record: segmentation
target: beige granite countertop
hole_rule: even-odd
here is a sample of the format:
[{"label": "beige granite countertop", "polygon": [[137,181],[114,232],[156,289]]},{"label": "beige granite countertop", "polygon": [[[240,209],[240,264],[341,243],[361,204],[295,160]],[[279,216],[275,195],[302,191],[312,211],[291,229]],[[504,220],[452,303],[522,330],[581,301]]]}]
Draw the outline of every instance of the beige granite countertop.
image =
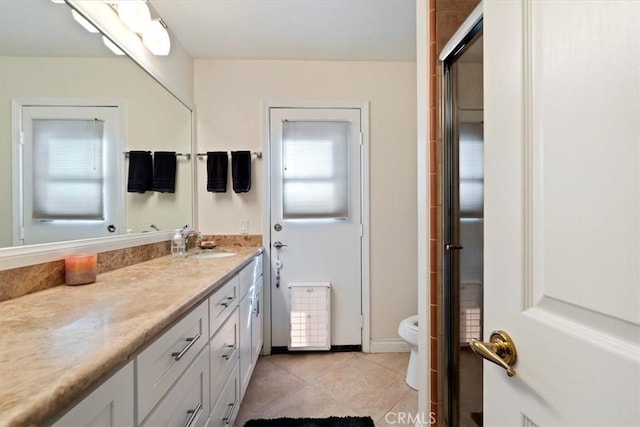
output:
[{"label": "beige granite countertop", "polygon": [[63,410],[80,398],[97,383],[125,364],[143,347],[164,329],[206,297],[263,250],[257,247],[232,247],[235,256],[225,258],[173,260],[170,255],[98,275],[97,283],[81,286],[59,286],[0,303],[0,426],[19,426],[48,424]]}]

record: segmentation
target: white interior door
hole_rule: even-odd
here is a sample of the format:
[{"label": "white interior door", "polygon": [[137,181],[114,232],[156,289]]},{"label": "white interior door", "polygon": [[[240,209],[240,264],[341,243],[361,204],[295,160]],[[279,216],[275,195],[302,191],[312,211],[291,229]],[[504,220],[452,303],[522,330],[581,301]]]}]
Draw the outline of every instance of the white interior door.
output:
[{"label": "white interior door", "polygon": [[21,107],[21,122],[20,167],[16,168],[22,188],[18,229],[20,233],[15,244],[32,244],[108,236],[123,233],[124,217],[122,166],[123,160],[122,123],[120,107],[100,106],[26,106]]},{"label": "white interior door", "polygon": [[[318,283],[329,282],[331,287],[331,317],[330,342],[332,346],[362,345],[361,322],[362,309],[361,244],[362,221],[361,208],[361,109],[335,109],[308,108],[304,109],[270,108],[270,148],[271,192],[270,257],[275,274],[271,289],[272,347],[303,346],[304,342],[291,343],[289,285],[299,283]],[[273,247],[274,242],[280,242],[283,246],[279,249]]]},{"label": "white interior door", "polygon": [[485,339],[494,330],[502,329],[511,335],[517,348],[516,376],[509,378],[499,366],[484,362],[484,424],[491,426],[585,426],[589,425],[640,426],[640,2],[636,1],[490,1],[484,3],[485,157]]}]

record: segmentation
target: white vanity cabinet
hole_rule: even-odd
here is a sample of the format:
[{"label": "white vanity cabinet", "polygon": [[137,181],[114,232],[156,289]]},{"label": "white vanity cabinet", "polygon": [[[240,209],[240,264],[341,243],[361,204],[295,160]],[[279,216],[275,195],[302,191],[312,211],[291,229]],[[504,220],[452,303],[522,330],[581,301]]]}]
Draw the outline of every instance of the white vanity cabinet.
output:
[{"label": "white vanity cabinet", "polygon": [[206,426],[220,425],[225,427],[232,425],[238,410],[240,401],[238,368],[240,357],[240,346],[241,310],[239,306],[240,282],[240,272],[209,297],[209,326],[211,333],[211,340],[209,344],[210,361],[211,409]]},{"label": "white vanity cabinet", "polygon": [[262,255],[258,255],[210,295],[169,327],[135,356],[134,360],[121,369],[56,422],[55,427],[100,426],[124,427],[131,426],[149,427],[162,426],[191,427],[214,426],[226,427],[232,426],[262,346]]},{"label": "white vanity cabinet", "polygon": [[166,394],[158,406],[144,422],[142,427],[172,426],[179,427],[204,427],[210,409],[209,386],[209,350],[206,346],[176,383]]},{"label": "white vanity cabinet", "polygon": [[57,427],[79,427],[98,426],[125,427],[134,426],[134,403],[133,362],[129,362],[68,412],[52,426]]},{"label": "white vanity cabinet", "polygon": [[212,408],[221,393],[228,378],[239,359],[239,325],[240,321],[239,310],[240,309],[236,308],[210,342],[211,397]]},{"label": "white vanity cabinet", "polygon": [[209,332],[208,306],[206,301],[200,304],[172,326],[154,341],[136,357],[137,400],[138,414],[138,422],[142,422],[195,358],[208,342]]},{"label": "white vanity cabinet", "polygon": [[239,300],[238,295],[239,291],[238,287],[239,275],[235,275],[211,295],[208,300],[209,308],[209,329],[211,338],[215,334],[223,323],[238,305]]},{"label": "white vanity cabinet", "polygon": [[263,329],[261,300],[262,296],[262,255],[259,255],[239,273],[240,305],[240,366],[239,364],[241,397],[243,397],[256,364],[262,345]]},{"label": "white vanity cabinet", "polygon": [[221,391],[220,395],[214,406],[209,419],[205,427],[226,427],[233,426],[235,418],[238,412],[241,400],[238,368],[240,363],[236,363],[230,375]]},{"label": "white vanity cabinet", "polygon": [[263,341],[263,278],[261,275],[256,281],[254,285],[254,295],[252,307],[251,328],[252,337],[251,341],[252,345],[252,357],[251,355],[252,364],[255,366],[262,349]]}]

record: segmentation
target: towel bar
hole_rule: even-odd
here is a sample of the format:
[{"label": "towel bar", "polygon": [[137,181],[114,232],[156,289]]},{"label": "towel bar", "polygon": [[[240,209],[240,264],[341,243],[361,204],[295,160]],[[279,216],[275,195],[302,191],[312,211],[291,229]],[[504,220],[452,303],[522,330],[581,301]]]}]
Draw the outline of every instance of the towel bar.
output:
[{"label": "towel bar", "polygon": [[[184,157],[188,160],[192,159],[191,158],[191,154],[189,153],[176,153],[176,157]],[[127,151],[123,152],[123,153],[126,159],[127,158],[129,157],[129,152]],[[150,150],[149,152],[151,152]]]},{"label": "towel bar", "polygon": [[[258,159],[261,159],[263,153],[261,152],[251,152],[252,156],[254,156]],[[200,159],[202,159],[206,157],[207,155],[207,153],[197,153],[197,157]],[[229,151],[228,155],[230,156],[231,154]]]}]

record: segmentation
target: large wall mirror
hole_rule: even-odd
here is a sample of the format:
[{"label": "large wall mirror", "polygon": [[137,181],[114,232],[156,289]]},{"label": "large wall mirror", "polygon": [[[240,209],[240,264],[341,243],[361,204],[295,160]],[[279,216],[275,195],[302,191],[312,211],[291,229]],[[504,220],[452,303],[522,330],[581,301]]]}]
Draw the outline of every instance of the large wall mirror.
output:
[{"label": "large wall mirror", "polygon": [[[59,234],[49,242],[162,231],[180,227],[193,222],[192,177],[192,111],[128,57],[116,55],[106,47],[100,34],[89,33],[76,22],[68,5],[47,0],[1,0],[0,5],[0,249],[43,242],[23,240],[24,230],[17,229],[22,221],[15,218],[25,205],[25,200],[32,198],[30,180],[44,169],[24,161],[26,150],[19,145],[20,133],[16,130],[26,119],[25,107],[58,107],[65,113],[72,107],[113,107],[117,109],[115,134],[117,153],[111,160],[98,161],[111,172],[103,176],[118,183],[115,194],[102,200],[119,215],[119,221],[93,235],[77,235],[74,221],[67,221],[72,230]],[[176,179],[174,192],[127,192],[127,178],[130,159],[124,154],[133,150],[177,152],[184,155],[176,156]],[[76,154],[55,147],[48,161],[56,165],[67,161]],[[56,223],[55,219],[36,220],[39,224]],[[35,116],[49,114],[34,109]],[[65,204],[75,197],[67,193]],[[104,142],[94,150],[103,150]],[[54,188],[48,190],[51,196],[56,192]]]}]

